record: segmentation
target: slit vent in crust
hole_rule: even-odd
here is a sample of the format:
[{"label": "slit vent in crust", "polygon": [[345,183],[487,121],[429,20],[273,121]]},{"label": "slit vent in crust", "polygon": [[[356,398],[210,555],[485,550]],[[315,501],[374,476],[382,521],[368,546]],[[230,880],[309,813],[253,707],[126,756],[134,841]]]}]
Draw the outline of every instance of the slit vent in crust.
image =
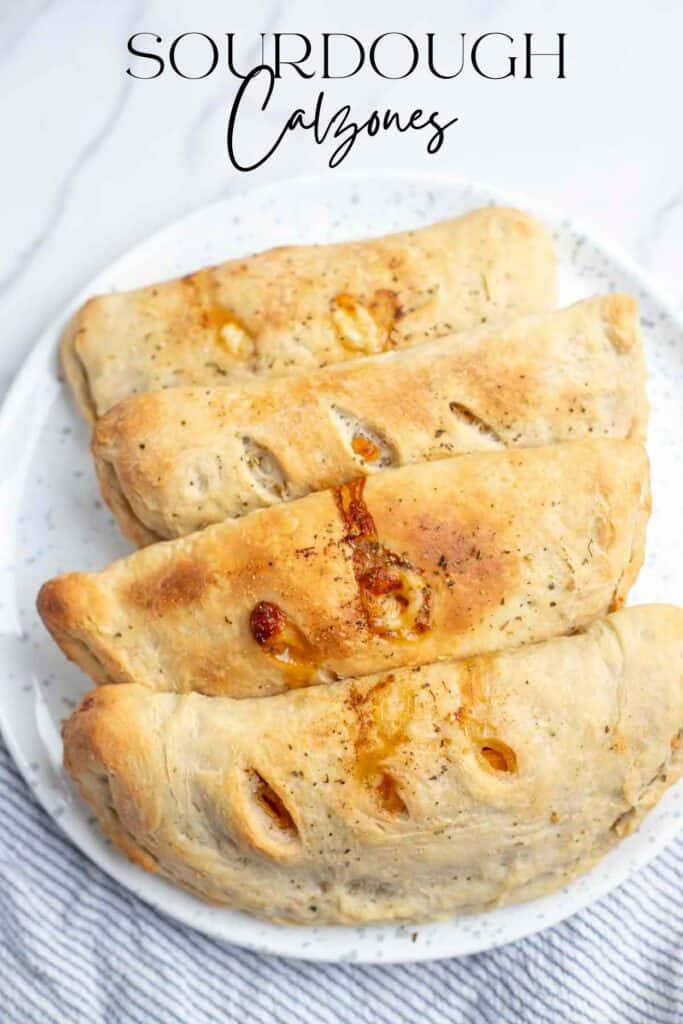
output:
[{"label": "slit vent in crust", "polygon": [[254,768],[246,769],[250,788],[256,803],[272,825],[284,833],[288,834],[293,838],[298,837],[298,830],[290,813],[285,803],[281,797],[265,779]]},{"label": "slit vent in crust", "polygon": [[277,458],[270,450],[256,442],[253,438],[246,436],[242,438],[245,464],[256,487],[261,493],[265,493],[271,500],[278,501],[286,500],[289,492],[286,476]]},{"label": "slit vent in crust", "polygon": [[492,738],[485,738],[480,741],[479,751],[481,756],[495,772],[515,773],[517,769],[517,758],[513,749],[508,745],[500,740]]},{"label": "slit vent in crust", "polygon": [[330,411],[332,419],[343,440],[361,467],[367,471],[383,469],[400,465],[395,447],[382,434],[369,424],[345,409],[332,404]]},{"label": "slit vent in crust", "polygon": [[495,429],[488,423],[474,413],[469,407],[462,403],[453,401],[449,402],[449,408],[452,413],[461,420],[476,429],[479,433],[488,438],[491,442],[493,447],[500,448],[506,448],[507,446]]}]

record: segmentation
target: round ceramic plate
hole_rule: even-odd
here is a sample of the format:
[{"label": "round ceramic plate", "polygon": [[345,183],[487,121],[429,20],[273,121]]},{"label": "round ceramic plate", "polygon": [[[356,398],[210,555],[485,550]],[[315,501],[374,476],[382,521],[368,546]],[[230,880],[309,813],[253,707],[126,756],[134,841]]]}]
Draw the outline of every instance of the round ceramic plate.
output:
[{"label": "round ceramic plate", "polygon": [[654,511],[650,525],[646,563],[630,601],[676,601],[683,593],[683,536],[679,521],[683,475],[680,439],[683,434],[683,329],[638,269],[571,223],[522,198],[505,196],[446,177],[410,177],[387,174],[347,177],[335,174],[280,183],[230,198],[190,215],[132,250],[89,284],[64,315],[45,332],[17,378],[0,415],[0,511],[4,541],[0,572],[0,637],[3,677],[0,711],[3,732],[18,765],[42,804],[81,850],[134,893],[170,915],[213,936],[264,952],[313,959],[398,962],[472,953],[528,935],[567,917],[625,880],[671,839],[683,821],[683,785],[671,791],[640,828],[588,875],[549,897],[526,904],[428,925],[369,927],[285,927],[265,923],[242,913],[208,906],[129,863],[102,838],[89,811],[75,796],[62,770],[59,724],[90,685],[87,678],[65,660],[39,623],[33,602],[43,580],[70,569],[98,569],[129,550],[100,499],[88,450],[89,433],[59,378],[56,352],[61,328],[76,306],[91,294],[129,288],[187,272],[202,265],[281,244],[323,242],[374,235],[417,226],[492,203],[521,206],[541,217],[553,230],[559,260],[561,304],[608,289],[628,291],[640,299],[649,372]]}]

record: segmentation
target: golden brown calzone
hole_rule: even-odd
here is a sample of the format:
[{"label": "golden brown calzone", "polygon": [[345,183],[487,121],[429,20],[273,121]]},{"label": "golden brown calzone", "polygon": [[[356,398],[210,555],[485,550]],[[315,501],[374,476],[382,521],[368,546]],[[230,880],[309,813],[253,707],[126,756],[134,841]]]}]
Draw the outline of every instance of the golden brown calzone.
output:
[{"label": "golden brown calzone", "polygon": [[215,385],[264,373],[283,375],[371,353],[407,346],[495,319],[551,309],[555,300],[555,262],[550,235],[535,219],[514,209],[487,208],[435,225],[377,239],[333,245],[285,247],[208,268],[185,277],[129,292],[102,296],[88,301],[68,325],[62,344],[63,368],[85,415],[92,420],[131,394],[178,385]]},{"label": "golden brown calzone", "polygon": [[683,610],[666,606],[631,608],[592,624],[585,633],[494,655],[393,672],[269,698],[240,701],[191,695],[158,694],[142,686],[105,687],[86,697],[64,727],[65,765],[109,838],[137,864],[163,875],[201,897],[276,920],[304,923],[429,919],[535,897],[562,886],[589,867],[637,823],[682,771],[680,732],[683,727]]},{"label": "golden brown calzone", "polygon": [[641,565],[649,500],[647,457],[640,442],[603,440],[546,447],[475,454],[393,470],[228,521],[178,540],[152,545],[96,574],[72,573],[47,582],[37,601],[42,619],[64,651],[99,682],[141,682],[161,690],[195,691],[241,697],[273,693],[292,687],[514,646],[575,629],[621,604]]},{"label": "golden brown calzone", "polygon": [[642,349],[636,302],[626,295],[611,295],[582,301],[562,311],[524,317],[507,324],[449,336],[405,350],[345,362],[308,374],[219,388],[176,388],[132,397],[110,410],[97,424],[92,445],[102,491],[125,534],[138,544],[185,535],[209,524],[317,490],[340,485],[361,473],[445,457],[463,451],[544,445],[587,437],[644,437],[647,416]]}]

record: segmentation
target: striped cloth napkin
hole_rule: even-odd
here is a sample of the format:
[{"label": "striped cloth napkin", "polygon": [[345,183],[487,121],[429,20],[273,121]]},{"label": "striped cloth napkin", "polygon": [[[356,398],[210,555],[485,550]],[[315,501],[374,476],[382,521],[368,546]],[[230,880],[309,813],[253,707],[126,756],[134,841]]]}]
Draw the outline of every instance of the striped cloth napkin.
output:
[{"label": "striped cloth napkin", "polygon": [[0,743],[0,1021],[4,1024],[333,1024],[631,1024],[681,1024],[683,1020],[683,836],[627,884],[589,910],[544,933],[484,954],[430,963],[398,966],[320,965],[259,955],[213,941],[162,916],[123,889],[75,850],[35,801]]}]

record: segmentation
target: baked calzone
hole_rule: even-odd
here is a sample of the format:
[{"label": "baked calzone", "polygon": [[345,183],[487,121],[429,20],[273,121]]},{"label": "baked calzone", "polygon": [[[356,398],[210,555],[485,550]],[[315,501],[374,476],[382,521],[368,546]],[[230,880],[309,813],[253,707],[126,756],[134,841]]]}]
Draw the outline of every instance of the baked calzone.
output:
[{"label": "baked calzone", "polygon": [[683,713],[683,611],[666,605],[625,610],[593,624],[584,633],[494,655],[391,672],[270,698],[240,701],[196,695],[159,694],[141,686],[106,687],[87,695],[64,727],[64,763],[110,839],[134,861],[207,899],[276,920],[309,923],[429,919],[535,897],[568,883],[627,833],[681,774]]},{"label": "baked calzone", "polygon": [[105,295],[88,301],[67,326],[62,345],[63,368],[83,411],[91,420],[130,394],[179,385],[216,385],[262,373],[285,374],[392,348],[399,348],[496,319],[552,308],[555,301],[555,262],[551,237],[537,221],[520,211],[487,207],[456,219],[378,239],[323,246],[284,247],[212,267],[187,276],[126,293]]},{"label": "baked calzone", "polygon": [[412,348],[345,362],[307,374],[218,388],[177,388],[135,396],[117,405],[98,421],[92,444],[102,492],[126,535],[139,544],[185,535],[212,523],[317,490],[338,486],[365,472],[445,457],[463,451],[535,446],[589,436],[644,437],[646,422],[643,361],[636,302],[626,295],[611,295],[580,302],[565,310],[520,318],[510,323],[444,337]]},{"label": "baked calzone", "polygon": [[575,629],[621,604],[641,565],[646,521],[650,507],[647,458],[640,442],[601,440],[538,448],[473,454],[391,470],[222,523],[183,538],[147,547],[95,574],[73,573],[46,582],[38,597],[39,612],[60,647],[98,682],[140,682],[160,690],[195,691],[239,697],[268,694],[299,686],[515,646]]}]

